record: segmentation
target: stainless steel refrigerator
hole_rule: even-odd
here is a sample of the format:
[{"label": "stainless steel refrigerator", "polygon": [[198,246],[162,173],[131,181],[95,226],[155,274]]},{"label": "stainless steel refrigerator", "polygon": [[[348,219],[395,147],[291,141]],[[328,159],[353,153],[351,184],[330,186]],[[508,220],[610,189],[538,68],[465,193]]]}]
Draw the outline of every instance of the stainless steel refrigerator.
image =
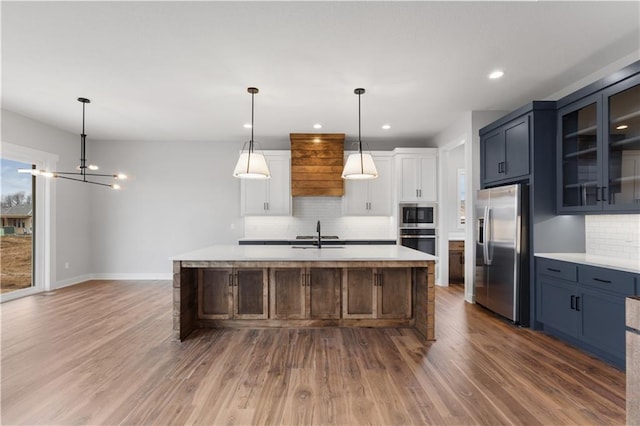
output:
[{"label": "stainless steel refrigerator", "polygon": [[529,299],[528,202],[528,186],[519,184],[478,190],[476,213],[476,261],[475,298],[477,303],[517,324],[529,325]]}]

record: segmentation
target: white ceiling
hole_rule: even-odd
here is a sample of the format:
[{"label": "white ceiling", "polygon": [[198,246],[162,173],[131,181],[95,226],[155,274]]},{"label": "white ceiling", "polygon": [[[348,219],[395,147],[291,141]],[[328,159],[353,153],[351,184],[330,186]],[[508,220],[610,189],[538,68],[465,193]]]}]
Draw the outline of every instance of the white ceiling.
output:
[{"label": "white ceiling", "polygon": [[[544,98],[617,60],[640,51],[640,2],[194,2],[2,2],[2,107],[74,133],[81,132],[81,106],[76,97],[89,97],[86,132],[89,139],[115,140],[246,141],[250,132],[242,124],[250,122],[251,98],[245,88],[256,85],[261,91],[256,97],[255,138],[266,146],[288,140],[289,132],[314,132],[313,123],[322,123],[321,132],[347,132],[349,139],[357,135],[357,98],[352,89],[363,86],[367,91],[362,98],[362,140],[394,139],[399,144],[428,140],[460,117],[462,112],[474,110],[512,110],[531,100]],[[487,75],[496,68],[504,69],[505,75],[501,80],[488,80]],[[385,122],[393,126],[389,131],[380,129]]]}]

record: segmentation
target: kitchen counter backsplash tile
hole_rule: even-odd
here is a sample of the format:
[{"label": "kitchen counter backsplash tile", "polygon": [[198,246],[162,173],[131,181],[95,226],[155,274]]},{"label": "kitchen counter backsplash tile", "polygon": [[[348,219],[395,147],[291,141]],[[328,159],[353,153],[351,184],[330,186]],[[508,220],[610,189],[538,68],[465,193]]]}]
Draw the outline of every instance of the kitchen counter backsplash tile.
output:
[{"label": "kitchen counter backsplash tile", "polygon": [[293,238],[297,235],[315,235],[316,223],[319,219],[322,224],[322,235],[336,235],[343,239],[397,239],[397,229],[392,217],[360,217],[342,216],[342,205],[340,197],[293,197],[293,216],[245,216],[244,221],[245,238]]},{"label": "kitchen counter backsplash tile", "polygon": [[599,255],[640,261],[640,215],[586,215],[585,222],[586,254]]}]

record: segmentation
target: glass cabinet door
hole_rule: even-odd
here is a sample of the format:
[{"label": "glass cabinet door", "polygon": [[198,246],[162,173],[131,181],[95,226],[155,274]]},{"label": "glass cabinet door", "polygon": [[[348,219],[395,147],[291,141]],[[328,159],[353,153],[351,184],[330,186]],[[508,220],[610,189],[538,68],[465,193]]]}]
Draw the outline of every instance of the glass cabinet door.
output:
[{"label": "glass cabinet door", "polygon": [[605,193],[605,208],[613,210],[640,209],[640,203],[640,78],[635,78],[630,81],[621,83],[613,88],[617,93],[605,98],[608,102],[607,106],[607,141],[605,163],[608,185],[603,192]]},{"label": "glass cabinet door", "polygon": [[591,102],[587,101],[580,107],[560,114],[561,138],[561,177],[562,181],[560,207],[566,210],[587,210],[600,204],[601,196],[599,189],[599,176],[600,164],[598,156],[598,130],[597,121],[599,107],[595,97]]}]

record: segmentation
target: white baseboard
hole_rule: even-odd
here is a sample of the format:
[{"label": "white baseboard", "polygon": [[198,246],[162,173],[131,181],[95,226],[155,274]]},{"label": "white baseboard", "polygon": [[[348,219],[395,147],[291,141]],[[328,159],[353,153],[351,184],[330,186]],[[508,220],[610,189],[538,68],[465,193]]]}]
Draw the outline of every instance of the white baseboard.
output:
[{"label": "white baseboard", "polygon": [[172,273],[136,273],[132,274],[124,273],[99,273],[92,275],[92,279],[105,280],[172,280],[173,278]]},{"label": "white baseboard", "polygon": [[91,280],[172,280],[173,278],[172,273],[159,273],[125,274],[118,274],[108,273],[106,274],[87,274],[56,282],[56,283],[52,290],[59,289]]},{"label": "white baseboard", "polygon": [[93,279],[93,276],[90,274],[86,274],[70,278],[65,280],[57,281],[54,286],[52,286],[51,290],[59,289],[77,284]]}]

